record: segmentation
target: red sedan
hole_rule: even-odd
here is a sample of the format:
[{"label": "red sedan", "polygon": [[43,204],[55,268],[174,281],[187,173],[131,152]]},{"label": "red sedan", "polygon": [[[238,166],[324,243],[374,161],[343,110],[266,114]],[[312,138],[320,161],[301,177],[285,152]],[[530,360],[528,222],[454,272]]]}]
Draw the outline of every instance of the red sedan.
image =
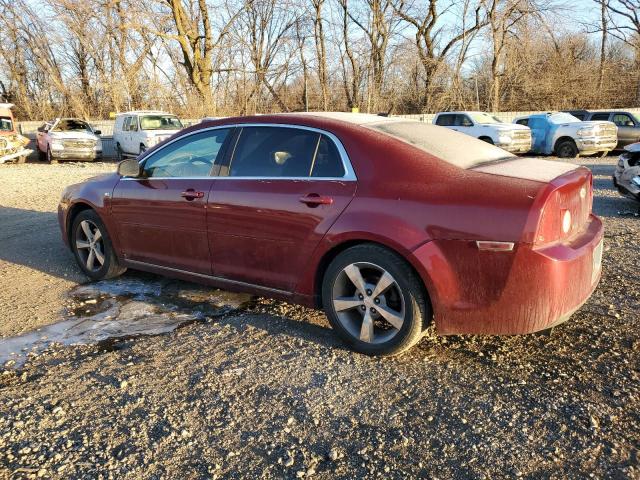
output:
[{"label": "red sedan", "polygon": [[86,275],[95,280],[114,277],[130,267],[232,290],[241,290],[315,307],[323,307],[335,331],[357,351],[377,355],[400,353],[416,343],[432,320],[439,334],[520,334],[547,329],[565,320],[586,301],[599,281],[604,227],[592,211],[592,175],[587,168],[556,162],[516,157],[492,145],[444,128],[415,121],[366,115],[317,113],[245,117],[208,121],[184,130],[135,159],[120,162],[118,171],[66,188],[58,210],[62,235]]}]

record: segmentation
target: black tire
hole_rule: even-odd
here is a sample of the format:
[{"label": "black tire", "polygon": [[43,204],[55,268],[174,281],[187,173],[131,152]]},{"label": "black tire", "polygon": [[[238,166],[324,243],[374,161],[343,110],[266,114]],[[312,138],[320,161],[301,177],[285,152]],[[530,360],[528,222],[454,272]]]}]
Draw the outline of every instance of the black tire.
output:
[{"label": "black tire", "polygon": [[119,143],[116,143],[115,151],[116,153],[116,158],[117,162],[121,162],[123,159],[123,152],[121,147]]},{"label": "black tire", "polygon": [[54,159],[52,155],[50,147],[47,147],[47,149],[46,158],[49,164],[57,164],[58,162],[58,160]]},{"label": "black tire", "polygon": [[556,144],[555,149],[556,155],[560,158],[576,158],[579,152],[577,147],[574,141],[568,139],[560,141]]},{"label": "black tire", "polygon": [[144,144],[140,144],[139,150],[139,154],[143,154],[146,150],[147,149],[145,145]]},{"label": "black tire", "polygon": [[478,138],[481,140],[492,145],[494,145],[494,144],[493,140],[489,137],[486,137],[485,136]]},{"label": "black tire", "polygon": [[[73,220],[70,235],[70,244],[77,262],[84,274],[94,281],[112,278],[120,275],[126,271],[126,268],[120,265],[113,249],[109,234],[104,224],[98,215],[94,210],[84,210],[77,215]],[[83,222],[86,222],[92,233],[96,235],[98,229],[101,233],[98,248],[104,259],[103,263],[100,266],[98,257],[94,255],[94,265],[99,268],[91,269],[87,267],[90,248],[78,248],[79,242],[84,242],[88,239],[83,228]]]},{"label": "black tire", "polygon": [[[324,275],[322,287],[322,301],[325,312],[334,330],[354,350],[368,355],[379,356],[389,356],[399,354],[409,349],[420,340],[432,317],[431,310],[422,282],[410,266],[400,255],[382,246],[371,244],[362,244],[347,249],[336,256],[329,265]],[[339,283],[344,276],[345,269],[356,264],[363,265],[363,273],[369,266],[378,267],[389,273],[395,282],[387,291],[393,289],[397,298],[402,298],[404,317],[401,327],[378,330],[379,322],[370,331],[380,331],[382,339],[376,343],[362,340],[349,331],[349,327],[339,317],[334,304],[334,294]],[[366,315],[359,308],[367,312],[367,307],[360,306],[341,311],[342,316],[347,310],[357,322],[357,315]],[[367,289],[366,294],[371,302],[371,290]],[[354,286],[355,293],[353,299],[357,297],[359,290]],[[379,316],[376,322],[383,320],[381,315],[371,313]],[[389,335],[393,335],[389,340],[383,340]],[[369,283],[364,274],[361,276]],[[385,304],[388,308],[389,304],[385,299]],[[375,313],[375,308],[370,309]]]}]

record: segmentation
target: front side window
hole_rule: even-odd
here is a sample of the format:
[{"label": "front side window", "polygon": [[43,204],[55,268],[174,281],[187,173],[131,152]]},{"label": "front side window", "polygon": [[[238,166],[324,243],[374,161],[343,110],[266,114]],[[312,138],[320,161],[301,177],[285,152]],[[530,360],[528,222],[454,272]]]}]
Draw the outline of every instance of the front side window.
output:
[{"label": "front side window", "polygon": [[147,115],[140,117],[140,128],[143,130],[179,130],[183,128],[181,121],[175,115],[166,115],[159,114],[155,115]]},{"label": "front side window", "polygon": [[525,126],[528,126],[529,124],[529,119],[527,118],[523,118],[525,119],[520,119],[516,121],[516,125],[517,124]]},{"label": "front side window", "polygon": [[613,121],[617,126],[622,127],[631,127],[635,126],[635,123],[629,115],[625,114],[615,114],[613,117]]},{"label": "front side window", "polygon": [[465,115],[457,115],[456,124],[456,125],[464,127],[469,127],[473,126],[473,122]]},{"label": "front side window", "polygon": [[13,131],[13,126],[11,118],[7,117],[0,117],[0,131]]},{"label": "front side window", "polygon": [[131,118],[130,116],[124,118],[123,123],[122,130],[124,131],[128,131]]},{"label": "front side window", "polygon": [[320,138],[320,133],[301,129],[277,127],[245,127],[241,131],[229,169],[229,176],[234,177],[309,177]]},{"label": "front side window", "polygon": [[193,134],[179,139],[154,153],[145,161],[143,169],[143,176],[147,178],[196,177],[209,176],[230,129],[215,129]]}]

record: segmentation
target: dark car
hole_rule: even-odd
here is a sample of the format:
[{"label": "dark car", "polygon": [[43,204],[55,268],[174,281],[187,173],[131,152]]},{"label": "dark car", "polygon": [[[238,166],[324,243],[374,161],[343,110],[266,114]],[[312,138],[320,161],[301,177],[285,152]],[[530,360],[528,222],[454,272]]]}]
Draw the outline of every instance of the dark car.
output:
[{"label": "dark car", "polygon": [[616,149],[622,149],[626,146],[640,141],[640,121],[637,115],[630,112],[614,110],[604,111],[591,112],[586,120],[594,121],[603,120],[613,122],[618,128],[618,143]]},{"label": "dark car", "polygon": [[518,334],[547,329],[567,319],[590,296],[600,277],[603,230],[601,221],[592,214],[591,170],[570,164],[517,157],[487,143],[449,129],[406,119],[341,113],[335,114],[288,114],[233,118],[204,122],[184,130],[146,152],[139,158],[122,161],[115,172],[66,188],[58,210],[63,239],[70,246],[83,272],[93,280],[115,277],[130,267],[227,289],[247,291],[313,307],[323,307],[335,331],[356,350],[369,354],[396,354],[416,344],[432,320],[439,334]]}]

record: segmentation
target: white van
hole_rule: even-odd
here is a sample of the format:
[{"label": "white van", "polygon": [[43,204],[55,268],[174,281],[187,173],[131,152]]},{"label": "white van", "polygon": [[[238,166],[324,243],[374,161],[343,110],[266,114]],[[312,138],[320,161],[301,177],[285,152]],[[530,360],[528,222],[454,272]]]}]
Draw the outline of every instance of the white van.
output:
[{"label": "white van", "polygon": [[132,112],[121,113],[116,116],[113,137],[117,159],[122,159],[124,155],[136,156],[168,138],[184,127],[178,117],[169,113],[158,111],[130,111]]}]

